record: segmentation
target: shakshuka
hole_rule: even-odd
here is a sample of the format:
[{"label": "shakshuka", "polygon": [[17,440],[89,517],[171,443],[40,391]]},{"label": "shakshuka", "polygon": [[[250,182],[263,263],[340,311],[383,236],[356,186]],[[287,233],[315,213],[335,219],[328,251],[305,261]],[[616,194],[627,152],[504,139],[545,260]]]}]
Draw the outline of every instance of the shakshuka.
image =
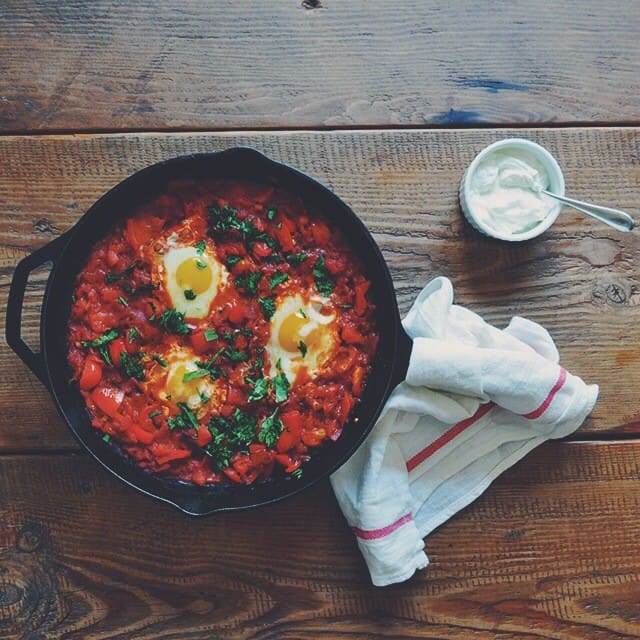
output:
[{"label": "shakshuka", "polygon": [[321,211],[309,211],[298,197],[275,184],[226,179],[217,181],[183,181],[170,184],[164,194],[135,211],[94,247],[76,282],[69,324],[69,362],[95,427],[145,469],[201,485],[231,481],[248,484],[277,474],[299,476],[313,448],[339,437],[363,391],[378,342],[373,305],[368,296],[369,286],[362,264],[340,230],[328,222]]}]

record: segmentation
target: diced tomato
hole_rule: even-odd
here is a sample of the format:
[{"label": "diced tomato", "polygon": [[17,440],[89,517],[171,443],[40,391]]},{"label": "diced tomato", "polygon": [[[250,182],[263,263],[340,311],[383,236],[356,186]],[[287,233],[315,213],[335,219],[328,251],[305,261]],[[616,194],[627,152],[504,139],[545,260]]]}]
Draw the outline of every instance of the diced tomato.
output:
[{"label": "diced tomato", "polygon": [[341,336],[344,341],[348,344],[363,344],[366,339],[356,328],[351,325],[347,325],[341,329]]},{"label": "diced tomato", "polygon": [[106,256],[106,260],[107,264],[111,267],[113,267],[118,263],[119,259],[119,257],[116,251],[112,248],[110,248],[107,252]]},{"label": "diced tomato", "polygon": [[199,469],[194,470],[191,477],[192,481],[196,484],[200,486],[204,486],[206,482],[206,472],[201,468],[197,468]]},{"label": "diced tomato", "polygon": [[287,224],[283,220],[281,227],[274,230],[274,234],[280,245],[283,251],[288,252],[293,251],[295,246],[293,240],[290,229],[289,229]]},{"label": "diced tomato", "polygon": [[237,406],[241,406],[245,403],[246,399],[246,393],[239,389],[235,387],[230,387],[227,396],[227,402],[233,405]]},{"label": "diced tomato", "polygon": [[291,432],[298,435],[300,434],[303,425],[302,414],[297,410],[290,410],[283,413],[281,419],[286,429]]},{"label": "diced tomato", "polygon": [[79,381],[80,388],[84,390],[88,390],[92,389],[100,382],[103,371],[101,363],[95,358],[89,355],[85,361],[81,377]]},{"label": "diced tomato", "polygon": [[277,449],[281,454],[291,449],[300,440],[299,436],[297,439],[290,431],[284,429],[278,439],[277,444]]},{"label": "diced tomato", "polygon": [[316,446],[320,444],[326,437],[326,432],[324,428],[315,427],[302,433],[302,440],[306,445],[311,446]]},{"label": "diced tomato", "polygon": [[212,440],[212,436],[211,432],[207,428],[207,427],[201,424],[198,429],[198,436],[197,434],[196,444],[201,447],[204,447],[209,444]]},{"label": "diced tomato", "polygon": [[323,223],[314,223],[312,226],[312,232],[314,240],[320,247],[326,246],[329,242],[331,238],[331,234],[329,228]]},{"label": "diced tomato", "polygon": [[127,239],[131,246],[137,251],[143,246],[147,245],[152,239],[157,237],[164,223],[163,219],[155,216],[147,215],[145,216],[131,217],[127,219],[125,233]]},{"label": "diced tomato", "polygon": [[224,470],[224,474],[230,479],[235,482],[239,484],[242,484],[242,479],[238,472],[233,469],[234,468],[229,467],[225,469]]},{"label": "diced tomato", "polygon": [[235,300],[229,308],[228,312],[228,316],[229,321],[235,324],[240,324],[245,317],[244,306],[241,300]]},{"label": "diced tomato", "polygon": [[355,285],[355,295],[354,310],[357,315],[362,316],[366,312],[367,306],[366,294],[370,286],[369,282],[365,281]]},{"label": "diced tomato", "polygon": [[208,352],[211,348],[213,341],[210,342],[206,339],[204,331],[200,330],[195,330],[197,331],[192,331],[189,337],[192,346],[195,352],[199,354],[203,354]]},{"label": "diced tomato", "polygon": [[165,464],[169,462],[190,457],[192,452],[188,449],[181,449],[171,445],[159,445],[153,450],[156,458],[160,464]]},{"label": "diced tomato", "polygon": [[145,430],[139,426],[135,424],[132,425],[132,430],[137,440],[142,443],[147,445],[151,444],[154,440],[154,434],[150,432]]},{"label": "diced tomato", "polygon": [[97,407],[107,415],[112,418],[117,418],[119,408],[124,398],[124,393],[122,390],[109,387],[99,387],[91,393],[91,398]]},{"label": "diced tomato", "polygon": [[264,258],[272,254],[272,250],[264,241],[258,241],[253,244],[252,250],[255,257],[259,259]]},{"label": "diced tomato", "polygon": [[117,366],[119,362],[121,353],[127,351],[126,344],[122,338],[118,338],[109,343],[109,352],[112,362]]},{"label": "diced tomato", "polygon": [[353,393],[359,396],[362,392],[364,373],[364,368],[360,366],[356,366],[353,371],[352,376],[352,387]]}]

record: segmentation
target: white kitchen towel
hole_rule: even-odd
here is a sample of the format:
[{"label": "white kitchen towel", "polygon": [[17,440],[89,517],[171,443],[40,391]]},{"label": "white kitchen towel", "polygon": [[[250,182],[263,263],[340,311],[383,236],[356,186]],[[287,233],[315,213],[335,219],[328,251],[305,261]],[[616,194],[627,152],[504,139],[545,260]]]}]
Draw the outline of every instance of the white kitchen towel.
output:
[{"label": "white kitchen towel", "polygon": [[564,437],[578,428],[595,405],[599,390],[559,366],[559,354],[548,332],[540,324],[515,316],[504,330],[496,329],[470,310],[453,304],[453,287],[447,278],[436,278],[423,289],[403,322],[404,330],[414,340],[406,380],[396,387],[365,443],[330,479],[341,509],[354,532],[375,585],[382,586],[406,580],[429,563],[422,538],[480,495],[497,476],[547,439]]}]

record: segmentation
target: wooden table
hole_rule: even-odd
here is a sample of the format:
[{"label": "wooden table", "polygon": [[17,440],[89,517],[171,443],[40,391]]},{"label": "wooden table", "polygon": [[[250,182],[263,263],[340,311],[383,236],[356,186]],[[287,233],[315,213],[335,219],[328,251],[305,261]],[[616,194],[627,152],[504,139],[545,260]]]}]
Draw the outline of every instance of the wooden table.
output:
[{"label": "wooden table", "polygon": [[[640,8],[635,1],[560,0],[550,6],[515,0],[508,3],[463,2],[299,0],[160,3],[156,2],[6,0],[0,8],[0,289],[4,304],[15,262],[69,228],[97,197],[133,171],[166,157],[242,144],[253,146],[313,174],[348,202],[371,229],[390,266],[403,312],[429,278],[444,273],[454,281],[458,300],[502,327],[514,313],[525,315],[550,328],[568,369],[601,386],[601,397],[592,415],[571,439],[542,446],[501,477],[477,501],[427,538],[430,567],[405,584],[375,589],[327,483],[267,509],[193,520],[122,485],[81,452],[57,415],[47,392],[4,344],[0,350],[0,637],[9,639],[392,638],[630,638],[640,636],[640,402],[638,234],[619,234],[566,208],[550,232],[534,242],[510,245],[483,238],[462,221],[456,195],[461,174],[476,152],[490,142],[513,134],[539,141],[554,153],[565,171],[568,193],[640,213],[640,37]],[[39,306],[47,271],[32,274],[25,314],[25,336],[37,347]]]}]

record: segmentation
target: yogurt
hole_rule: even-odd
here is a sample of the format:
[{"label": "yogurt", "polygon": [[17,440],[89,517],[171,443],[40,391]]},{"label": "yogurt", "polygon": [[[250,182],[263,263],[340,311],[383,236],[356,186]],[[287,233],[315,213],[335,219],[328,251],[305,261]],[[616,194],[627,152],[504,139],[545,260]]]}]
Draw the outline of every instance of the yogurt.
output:
[{"label": "yogurt", "polygon": [[477,219],[496,233],[504,235],[525,233],[532,230],[550,215],[557,212],[561,204],[540,192],[549,188],[550,180],[547,170],[533,155],[522,149],[511,148],[496,150],[481,160],[470,177],[467,193],[467,201]]}]

